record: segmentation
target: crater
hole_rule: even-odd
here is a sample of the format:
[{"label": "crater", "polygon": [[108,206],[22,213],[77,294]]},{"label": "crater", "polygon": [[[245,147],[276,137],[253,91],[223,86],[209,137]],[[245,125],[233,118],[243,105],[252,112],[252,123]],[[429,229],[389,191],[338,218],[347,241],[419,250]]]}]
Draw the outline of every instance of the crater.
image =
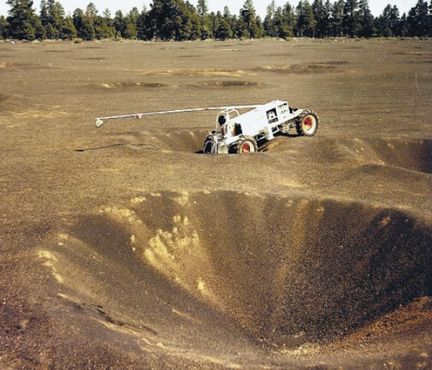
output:
[{"label": "crater", "polygon": [[4,62],[0,62],[0,70],[5,69],[10,69],[14,70],[19,69],[25,69],[29,70],[38,69],[48,69],[53,67],[50,65],[44,65],[28,63],[20,63]]},{"label": "crater", "polygon": [[[376,320],[419,298],[432,295],[432,230],[429,224],[402,211],[328,199],[314,199],[223,191],[212,192],[139,194],[120,205],[109,205],[89,214],[79,216],[53,236],[52,244],[41,253],[57,282],[88,307],[100,308],[95,310],[111,324],[125,323],[139,331],[141,326],[145,332],[166,333],[165,340],[177,348],[186,348],[184,327],[177,322],[183,320],[192,328],[198,329],[190,340],[208,343],[214,335],[225,338],[242,333],[249,343],[258,343],[270,347],[297,348],[308,343],[320,343],[339,340]],[[240,328],[221,336],[219,330],[230,326]],[[225,324],[214,325],[216,316]]]},{"label": "crater", "polygon": [[103,57],[81,57],[79,58],[73,58],[74,60],[78,60],[95,61],[102,61],[107,59]]},{"label": "crater", "polygon": [[199,58],[202,56],[198,54],[191,54],[189,55],[181,55],[177,57],[179,58]]},{"label": "crater", "polygon": [[[350,161],[364,163],[371,163],[388,166],[403,168],[409,170],[426,173],[432,173],[432,140],[424,139],[422,140],[404,139],[373,138],[337,139],[321,138],[317,137],[316,140],[308,142],[308,154],[312,157],[314,161],[325,163],[338,163],[346,161]],[[290,151],[296,148],[297,142],[292,140],[277,140],[270,143],[267,150],[271,152],[281,152]]]},{"label": "crater", "polygon": [[142,71],[138,71],[141,75],[148,76],[167,76],[192,77],[239,77],[244,75],[246,71],[231,69],[204,68],[206,69],[174,69]]},{"label": "crater", "polygon": [[295,74],[311,74],[331,72],[338,71],[337,67],[335,65],[328,63],[314,63],[310,64],[304,64],[282,65],[269,65],[256,68],[255,71],[265,72]]},{"label": "crater", "polygon": [[63,50],[57,49],[54,49],[50,50],[43,50],[44,53],[68,53],[72,51],[68,50]]},{"label": "crater", "polygon": [[223,80],[221,81],[203,81],[201,82],[188,85],[189,86],[197,88],[211,88],[215,89],[222,88],[230,88],[249,87],[253,87],[260,86],[261,84],[257,82],[248,81],[240,80]]},{"label": "crater", "polygon": [[105,47],[99,46],[81,46],[80,49],[84,49],[93,50],[105,49]]},{"label": "crater", "polygon": [[127,81],[124,81],[120,82],[114,82],[104,83],[96,86],[99,88],[106,90],[121,90],[142,89],[151,89],[167,87],[168,85],[163,83],[157,82],[139,82]]}]

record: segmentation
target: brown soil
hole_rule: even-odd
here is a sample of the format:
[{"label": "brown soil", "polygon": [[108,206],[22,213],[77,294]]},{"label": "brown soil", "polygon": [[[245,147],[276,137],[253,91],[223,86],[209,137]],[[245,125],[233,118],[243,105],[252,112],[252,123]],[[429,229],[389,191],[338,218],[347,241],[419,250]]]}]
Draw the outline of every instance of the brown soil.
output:
[{"label": "brown soil", "polygon": [[[432,187],[431,64],[424,61],[432,51],[431,40],[352,41],[348,40],[308,40],[285,42],[268,40],[257,42],[131,43],[104,42],[92,43],[0,44],[0,148],[0,193],[3,205],[0,214],[0,368],[176,368],[427,369],[432,367]],[[215,125],[214,113],[190,114],[105,123],[102,129],[95,129],[94,117],[114,114],[223,105],[264,103],[275,99],[287,99],[292,105],[317,110],[322,121],[316,137],[278,136],[263,152],[252,155],[210,156],[199,154],[204,137]],[[8,49],[6,62],[1,51]]]}]

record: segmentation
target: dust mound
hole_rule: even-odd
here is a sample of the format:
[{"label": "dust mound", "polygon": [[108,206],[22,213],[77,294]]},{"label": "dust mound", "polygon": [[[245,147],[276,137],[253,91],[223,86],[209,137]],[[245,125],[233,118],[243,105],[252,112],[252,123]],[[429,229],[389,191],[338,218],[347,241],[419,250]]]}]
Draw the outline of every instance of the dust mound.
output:
[{"label": "dust mound", "polygon": [[0,104],[7,100],[9,97],[9,95],[1,94],[0,95]]},{"label": "dust mound", "polygon": [[20,112],[24,110],[24,109],[28,109],[31,105],[31,104],[28,99],[22,96],[18,95],[17,95],[0,94],[0,106],[1,110],[5,113],[11,113]]},{"label": "dust mound", "polygon": [[74,60],[78,60],[91,61],[102,61],[107,59],[103,57],[81,57],[79,58],[74,58]]},{"label": "dust mound", "polygon": [[304,74],[332,72],[337,71],[337,67],[335,65],[328,63],[313,63],[311,64],[304,64],[282,65],[271,65],[259,67],[254,70],[257,71],[266,72],[281,73]]},{"label": "dust mound", "polygon": [[179,58],[199,58],[202,56],[198,54],[189,54],[187,55],[181,55],[177,57]]},{"label": "dust mound", "polygon": [[250,81],[232,80],[225,80],[221,81],[205,81],[189,85],[196,88],[216,88],[214,89],[221,88],[242,87],[255,87],[260,85],[259,83]]},{"label": "dust mound", "polygon": [[44,53],[68,53],[71,51],[69,50],[63,50],[57,49],[54,49],[50,50],[43,50]]},{"label": "dust mound", "polygon": [[191,77],[239,77],[245,74],[245,72],[241,70],[227,69],[203,68],[205,69],[172,69],[162,70],[142,71],[138,73],[147,76],[166,76]]},{"label": "dust mound", "polygon": [[94,50],[105,49],[105,47],[99,46],[83,46],[79,48],[81,49]]},{"label": "dust mound", "polygon": [[130,148],[145,150],[158,150],[191,153],[198,153],[202,148],[205,138],[208,133],[208,130],[199,129],[197,130],[176,130],[165,133],[144,131],[124,133],[118,136],[117,139],[121,144]]},{"label": "dust mound", "polygon": [[[341,139],[318,138],[313,142],[308,142],[308,150],[317,162],[328,163],[338,163],[346,161],[354,161],[362,163],[371,163],[395,167],[399,167],[404,169],[426,173],[432,173],[432,140],[400,139],[373,138]],[[295,142],[282,138],[269,144],[268,150],[275,153],[279,152],[292,151],[295,147]]]},{"label": "dust mound", "polygon": [[44,65],[28,63],[20,63],[4,62],[0,62],[0,71],[3,69],[15,70],[20,69],[25,69],[29,70],[38,69],[43,69],[52,68],[48,65]]},{"label": "dust mound", "polygon": [[267,54],[262,56],[269,57],[282,57],[291,56],[294,54],[290,53],[270,53],[272,54]]},{"label": "dust mound", "polygon": [[378,159],[387,165],[405,168],[411,170],[428,173],[432,173],[432,140],[403,140],[393,139],[391,140],[379,139],[368,140],[370,148],[375,154]]},{"label": "dust mound", "polygon": [[122,82],[116,82],[104,83],[100,85],[97,86],[105,90],[119,90],[142,89],[149,89],[166,87],[167,85],[163,83],[155,82],[141,82],[126,81]]},{"label": "dust mound", "polygon": [[[106,302],[104,312],[110,312],[109,318],[148,326],[155,333],[161,332],[171,317],[167,312],[180,311],[179,307],[198,302],[207,314],[200,320],[212,320],[212,311],[220,312],[227,322],[234,322],[254,341],[278,345],[298,346],[303,343],[340,338],[418,298],[432,294],[432,230],[430,226],[408,214],[395,209],[387,209],[331,200],[315,200],[233,192],[142,194],[120,206],[108,206],[92,214],[80,216],[59,234],[59,243],[42,256],[56,255],[51,260],[52,271],[57,280],[69,288],[75,296],[92,297],[93,302]],[[170,337],[174,342],[183,336],[178,326],[171,326]]]}]

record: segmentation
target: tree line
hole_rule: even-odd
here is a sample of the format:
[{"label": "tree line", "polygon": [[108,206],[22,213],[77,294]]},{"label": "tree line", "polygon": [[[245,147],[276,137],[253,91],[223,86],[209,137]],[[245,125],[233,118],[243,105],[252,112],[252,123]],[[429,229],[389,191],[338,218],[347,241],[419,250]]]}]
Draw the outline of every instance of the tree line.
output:
[{"label": "tree line", "polygon": [[246,0],[238,15],[232,14],[227,6],[223,11],[209,12],[207,0],[199,0],[196,7],[188,1],[178,0],[153,0],[149,10],[144,7],[141,11],[134,7],[127,15],[118,10],[113,16],[107,8],[101,15],[92,2],[84,9],[77,8],[72,15],[66,15],[62,4],[55,0],[42,0],[38,14],[34,11],[32,0],[6,0],[10,8],[8,17],[0,16],[0,39],[36,40],[53,39],[71,40],[77,38],[87,40],[115,38],[146,40],[173,40],[177,41],[215,39],[219,40],[270,37],[288,38],[293,37],[312,37],[316,38],[337,37],[432,37],[432,1],[418,0],[414,7],[401,15],[397,6],[387,5],[380,16],[374,17],[371,12],[367,0],[337,0],[333,2],[329,0],[299,1],[295,7],[288,2],[284,5],[277,7],[274,0],[267,8],[266,16],[263,20],[257,14],[252,0]]}]

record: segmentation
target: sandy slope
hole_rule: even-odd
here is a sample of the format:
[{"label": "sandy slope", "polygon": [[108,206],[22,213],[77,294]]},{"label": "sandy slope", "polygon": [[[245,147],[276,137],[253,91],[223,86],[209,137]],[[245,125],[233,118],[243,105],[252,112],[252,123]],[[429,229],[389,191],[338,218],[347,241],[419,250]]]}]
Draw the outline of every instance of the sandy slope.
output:
[{"label": "sandy slope", "polygon": [[[113,43],[14,45],[0,44],[0,188],[2,203],[0,214],[0,292],[0,365],[13,368],[150,368],[262,368],[428,368],[432,367],[431,308],[432,284],[432,127],[430,123],[432,87],[432,42],[416,40],[362,41],[316,41],[281,42]],[[213,113],[110,123],[98,130],[93,125],[97,115],[242,103],[263,103],[277,98],[318,111],[323,122],[316,138],[279,137],[264,153],[245,156],[205,156],[197,154],[207,130],[214,125]]]}]

